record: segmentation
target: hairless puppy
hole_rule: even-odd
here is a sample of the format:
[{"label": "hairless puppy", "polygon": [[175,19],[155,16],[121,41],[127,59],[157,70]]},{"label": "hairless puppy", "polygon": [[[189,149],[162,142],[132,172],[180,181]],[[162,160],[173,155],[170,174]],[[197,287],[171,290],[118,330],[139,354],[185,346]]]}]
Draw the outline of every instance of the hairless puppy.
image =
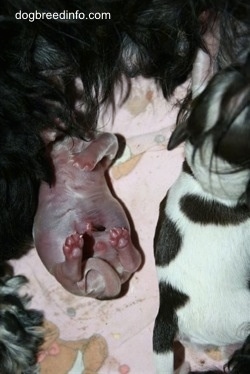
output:
[{"label": "hairless puppy", "polygon": [[129,223],[122,207],[112,195],[106,183],[105,172],[118,151],[118,143],[115,135],[108,133],[101,133],[93,141],[88,142],[75,138],[66,138],[53,144],[51,154],[55,170],[55,183],[51,186],[44,182],[40,188],[38,209],[35,217],[33,232],[35,245],[39,255],[48,270],[52,273],[65,289],[74,294],[102,299],[116,298],[121,292],[121,285],[128,280],[141,264],[141,255],[131,242]]}]

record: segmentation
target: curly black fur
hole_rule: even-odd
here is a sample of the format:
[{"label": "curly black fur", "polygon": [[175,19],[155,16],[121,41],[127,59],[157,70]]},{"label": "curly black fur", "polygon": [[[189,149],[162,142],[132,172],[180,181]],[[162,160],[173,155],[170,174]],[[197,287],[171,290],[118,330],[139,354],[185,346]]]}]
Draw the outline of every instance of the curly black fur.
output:
[{"label": "curly black fur", "polygon": [[37,310],[31,309],[27,309],[27,305],[30,299],[27,295],[23,296],[18,295],[19,290],[28,280],[22,275],[16,276],[6,275],[0,278],[0,372],[3,374],[33,374],[38,373],[37,357],[39,348],[43,342],[43,314]]}]

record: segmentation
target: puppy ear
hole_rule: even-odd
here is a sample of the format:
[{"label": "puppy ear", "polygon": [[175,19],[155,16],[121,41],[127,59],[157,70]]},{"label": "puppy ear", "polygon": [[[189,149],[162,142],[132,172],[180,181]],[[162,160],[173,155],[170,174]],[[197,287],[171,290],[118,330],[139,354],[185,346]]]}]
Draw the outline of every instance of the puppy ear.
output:
[{"label": "puppy ear", "polygon": [[169,151],[174,149],[188,138],[187,126],[187,122],[183,122],[179,124],[173,132],[170,138],[168,143],[167,148]]}]

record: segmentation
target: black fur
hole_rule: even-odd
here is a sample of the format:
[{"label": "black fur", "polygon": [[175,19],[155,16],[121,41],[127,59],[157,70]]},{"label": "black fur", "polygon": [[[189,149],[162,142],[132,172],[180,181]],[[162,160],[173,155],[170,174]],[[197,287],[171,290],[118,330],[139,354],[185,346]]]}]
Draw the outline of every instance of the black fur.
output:
[{"label": "black fur", "polygon": [[[155,264],[158,266],[165,266],[169,264],[177,255],[181,247],[182,242],[182,238],[179,232],[176,224],[166,215],[165,210],[166,203],[167,199],[167,195],[163,200],[160,205],[160,209],[158,222],[155,233],[154,240],[154,248]],[[162,249],[165,248],[165,250]]]},{"label": "black fur", "polygon": [[180,201],[180,208],[183,213],[193,222],[199,223],[202,225],[208,225],[210,224],[223,226],[232,225],[238,225],[250,218],[250,213],[248,207],[245,205],[240,205],[233,207],[228,207],[223,204],[213,200],[209,201],[204,199],[198,195],[192,194],[186,194]]},{"label": "black fur", "polygon": [[43,314],[39,311],[26,308],[30,299],[27,295],[20,297],[18,291],[28,280],[22,275],[17,276],[5,275],[0,278],[0,366],[0,372],[3,374],[33,374],[38,373],[37,355],[40,347],[43,342]]},{"label": "black fur", "polygon": [[228,369],[230,374],[247,374],[249,373],[250,365],[250,335],[249,335],[241,349],[237,350],[233,355],[229,361],[225,368]]},{"label": "black fur", "polygon": [[182,167],[182,171],[192,176],[193,176],[193,173],[191,169],[186,160],[184,160]]},{"label": "black fur", "polygon": [[174,289],[171,285],[163,282],[159,283],[160,304],[158,313],[155,322],[154,330],[153,335],[153,342],[154,350],[158,353],[163,353],[168,350],[173,351],[174,339],[178,332],[178,324],[176,312],[177,309],[183,307],[188,301],[188,296],[178,290]]}]

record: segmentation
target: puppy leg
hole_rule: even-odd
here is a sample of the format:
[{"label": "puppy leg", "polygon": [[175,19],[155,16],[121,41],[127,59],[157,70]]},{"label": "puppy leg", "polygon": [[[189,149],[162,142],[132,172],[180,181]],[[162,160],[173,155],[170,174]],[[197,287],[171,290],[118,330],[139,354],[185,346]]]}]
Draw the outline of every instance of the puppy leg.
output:
[{"label": "puppy leg", "polygon": [[173,309],[168,303],[168,298],[166,284],[160,281],[159,287],[160,301],[159,310],[155,322],[153,334],[153,347],[155,359],[156,370],[157,374],[174,374],[174,352],[173,354],[174,340],[178,331],[177,317]]},{"label": "puppy leg", "polygon": [[75,233],[66,238],[65,243],[63,247],[63,252],[65,257],[65,261],[57,264],[52,268],[52,273],[56,278],[63,286],[63,287],[72,292],[76,294],[77,292],[76,282],[80,281],[82,278],[82,258],[83,246],[84,242],[82,237],[77,233]]},{"label": "puppy leg", "polygon": [[[168,284],[164,281],[160,281],[159,286],[160,301],[159,310],[155,322],[153,334],[153,347],[157,374],[174,374],[174,341],[178,333],[178,319],[176,311],[180,308],[184,306],[188,299],[188,297]],[[186,374],[189,370],[187,363],[183,363],[178,369],[176,373],[181,374]]]},{"label": "puppy leg", "polygon": [[65,261],[54,266],[53,270],[53,274],[65,289],[74,294],[81,296],[87,296],[99,298],[109,298],[117,296],[120,292],[121,286],[120,278],[114,269],[106,262],[99,258],[90,258],[83,262],[84,241],[81,235],[77,233],[75,233],[66,238],[63,250],[65,257]]},{"label": "puppy leg", "polygon": [[118,148],[118,143],[117,139],[115,135],[110,133],[103,133],[95,139],[89,143],[88,147],[83,150],[83,151],[73,155],[74,162],[74,166],[78,167],[86,171],[90,171],[94,169],[97,164],[105,157],[108,159],[108,164],[114,158],[117,152]]},{"label": "puppy leg", "polygon": [[82,277],[82,253],[84,241],[82,237],[77,233],[75,233],[66,238],[65,244],[64,244],[63,248],[63,252],[65,256],[65,261],[62,265],[62,270],[65,276],[69,278],[73,281],[79,281]]},{"label": "puppy leg", "polygon": [[117,250],[119,260],[125,271],[133,273],[137,270],[141,263],[141,257],[138,251],[134,247],[131,240],[129,231],[124,228],[112,228],[110,231],[110,242],[113,247]]}]

